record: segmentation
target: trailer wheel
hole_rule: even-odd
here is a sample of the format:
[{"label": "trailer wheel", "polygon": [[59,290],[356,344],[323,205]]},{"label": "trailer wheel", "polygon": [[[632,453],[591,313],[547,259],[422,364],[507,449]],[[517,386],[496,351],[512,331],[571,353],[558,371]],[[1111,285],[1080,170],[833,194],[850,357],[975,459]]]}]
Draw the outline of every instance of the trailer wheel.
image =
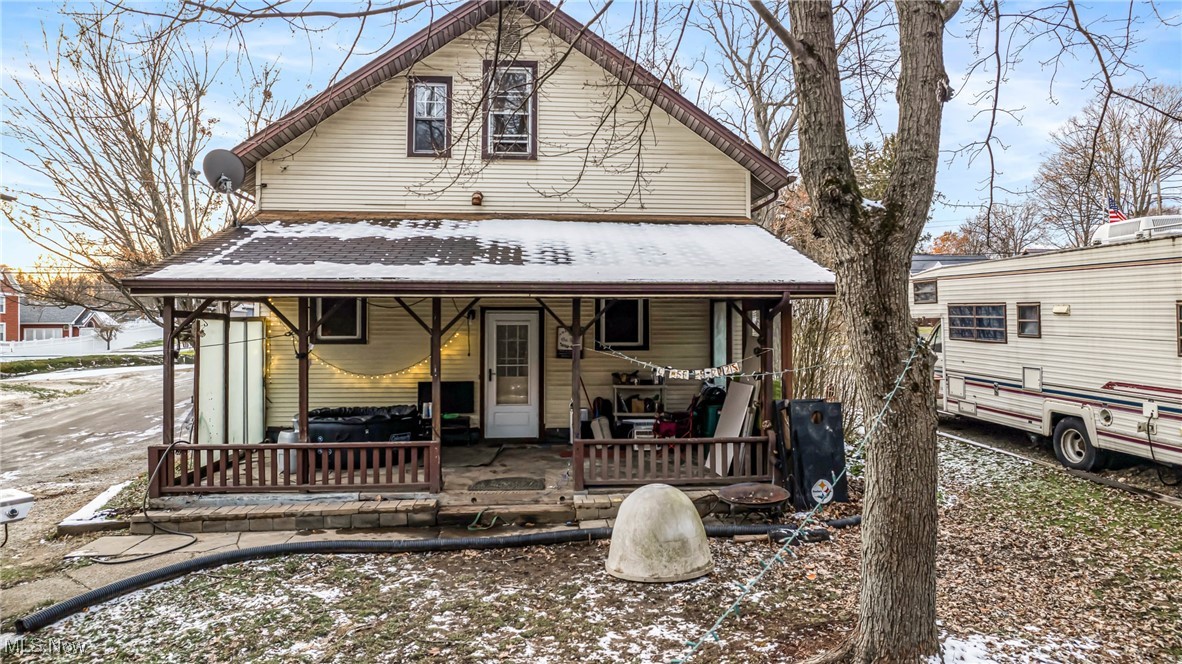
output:
[{"label": "trailer wheel", "polygon": [[1106,455],[1091,443],[1084,422],[1077,418],[1065,418],[1056,425],[1053,436],[1053,445],[1056,458],[1066,467],[1077,470],[1090,471],[1104,468]]}]

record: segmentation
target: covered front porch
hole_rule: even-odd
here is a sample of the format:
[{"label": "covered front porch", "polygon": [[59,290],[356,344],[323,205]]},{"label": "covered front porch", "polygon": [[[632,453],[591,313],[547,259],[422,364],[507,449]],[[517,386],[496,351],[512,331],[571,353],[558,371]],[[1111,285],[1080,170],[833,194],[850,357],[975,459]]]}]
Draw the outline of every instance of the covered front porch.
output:
[{"label": "covered front porch", "polygon": [[[623,260],[600,246],[582,256],[568,247],[556,258],[555,239],[534,248],[533,232],[515,239],[520,247],[465,245],[493,265],[453,255],[446,271],[435,261],[408,268],[395,255],[395,278],[387,265],[328,277],[321,263],[349,266],[345,253],[368,248],[350,241],[365,233],[381,250],[423,248],[390,241],[389,228],[364,222],[295,224],[265,231],[249,225],[193,251],[194,257],[129,282],[138,297],[160,297],[166,333],[163,440],[148,452],[151,496],[228,494],[361,492],[393,496],[473,494],[523,492],[562,497],[661,482],[688,487],[776,480],[776,446],[766,415],[776,394],[791,394],[793,300],[832,294],[831,276],[751,224],[618,224],[546,221],[556,238],[569,230],[640,231],[644,242],[669,245],[666,260],[703,255],[712,238],[747,239],[747,252],[769,254],[787,273],[771,278],[748,265],[711,275],[700,270],[654,270],[651,247]],[[182,432],[172,415],[174,355],[182,339],[190,339],[197,353],[193,425]],[[439,251],[457,251],[445,222],[434,222],[414,235]],[[310,269],[306,251],[284,261],[292,246],[276,247],[270,234],[321,253]],[[485,463],[449,463],[449,458],[478,456],[495,451]],[[500,220],[484,220],[480,234]]]},{"label": "covered front porch", "polygon": [[[192,428],[181,431],[172,417],[174,363],[166,354],[163,441],[149,450],[153,495],[363,491],[405,493],[466,492],[481,479],[534,478],[550,493],[637,486],[654,481],[689,486],[772,480],[774,441],[759,424],[771,398],[791,388],[791,344],[790,301],[740,302],[702,298],[646,298],[651,339],[672,341],[630,354],[594,345],[592,331],[614,302],[601,298],[592,316],[582,317],[583,298],[538,298],[534,308],[521,308],[522,298],[474,298],[461,304],[450,298],[421,298],[413,304],[401,297],[365,299],[370,327],[366,344],[327,346],[319,355],[312,333],[333,310],[324,300],[352,306],[352,298],[271,298],[254,301],[263,316],[231,316],[246,301],[203,299],[193,310],[178,310],[174,299],[165,299],[165,316],[174,332],[166,342],[174,350],[186,330],[197,354]],[[703,386],[741,380],[756,397],[743,404],[739,428],[724,438],[704,429],[703,411],[690,412]],[[393,369],[374,348],[387,325],[404,345],[415,334],[426,339],[427,358],[419,367]],[[387,429],[365,417],[350,418],[350,409],[407,409],[409,425]],[[488,461],[449,464],[448,457],[480,456],[487,449]],[[646,364],[675,368],[655,380]],[[357,426],[374,434],[351,440]],[[682,369],[686,357],[697,360],[697,369]],[[444,306],[458,310],[444,323]],[[469,331],[448,336],[461,323]],[[326,425],[322,414],[340,412]]]}]

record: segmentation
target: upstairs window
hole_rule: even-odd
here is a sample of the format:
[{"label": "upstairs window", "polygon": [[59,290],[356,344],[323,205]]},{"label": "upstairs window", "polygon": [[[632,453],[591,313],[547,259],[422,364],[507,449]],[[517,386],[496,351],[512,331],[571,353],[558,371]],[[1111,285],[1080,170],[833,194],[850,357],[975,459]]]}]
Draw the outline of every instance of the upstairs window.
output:
[{"label": "upstairs window", "polygon": [[913,303],[917,304],[938,303],[937,281],[925,281],[923,282],[915,282],[913,285]]},{"label": "upstairs window", "polygon": [[320,323],[314,331],[313,340],[320,343],[367,343],[367,301],[362,298],[341,298],[327,297],[316,299],[313,308],[313,324]]},{"label": "upstairs window", "polygon": [[990,304],[986,305],[949,305],[949,339],[998,343],[1007,343],[1006,318],[1006,306],[1002,304]]},{"label": "upstairs window", "polygon": [[622,299],[620,300],[603,300],[598,303],[597,310],[601,307],[609,307],[597,323],[596,339],[598,347],[618,350],[649,350],[649,314],[648,299]]},{"label": "upstairs window", "polygon": [[1019,303],[1017,306],[1018,324],[1018,337],[1041,338],[1041,306],[1037,303]]},{"label": "upstairs window", "polygon": [[409,110],[410,108],[408,147],[408,156],[450,156],[450,117],[451,79],[446,77],[421,77],[411,79]]},{"label": "upstairs window", "polygon": [[532,159],[536,157],[536,123],[537,101],[534,88],[536,73],[536,63],[517,63],[507,66],[493,66],[486,62],[486,69],[490,77],[488,91],[484,152],[485,157]]}]

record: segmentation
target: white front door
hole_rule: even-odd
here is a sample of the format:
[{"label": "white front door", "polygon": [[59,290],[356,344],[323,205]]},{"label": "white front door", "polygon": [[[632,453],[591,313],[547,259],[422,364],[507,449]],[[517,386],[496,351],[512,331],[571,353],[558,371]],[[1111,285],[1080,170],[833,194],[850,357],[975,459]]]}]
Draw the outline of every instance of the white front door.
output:
[{"label": "white front door", "polygon": [[485,438],[534,438],[538,437],[541,397],[540,393],[539,340],[539,318],[536,311],[491,311],[486,313],[484,334],[485,344]]}]

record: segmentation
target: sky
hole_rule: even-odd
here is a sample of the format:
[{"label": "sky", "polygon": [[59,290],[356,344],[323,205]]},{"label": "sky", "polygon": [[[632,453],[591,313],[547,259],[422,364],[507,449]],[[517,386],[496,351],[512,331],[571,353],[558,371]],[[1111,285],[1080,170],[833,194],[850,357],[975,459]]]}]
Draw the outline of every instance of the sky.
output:
[{"label": "sky", "polygon": [[[1050,150],[1050,135],[1096,96],[1095,83],[1089,81],[1097,65],[1086,49],[1080,49],[1061,62],[1057,72],[1047,62],[1059,49],[1050,37],[1035,39],[1001,87],[1002,105],[1015,113],[1001,116],[997,130],[997,184],[1014,192],[1027,189],[1042,157]],[[974,101],[977,93],[991,84],[992,71],[978,71],[965,80],[970,64],[977,59],[976,44],[966,36],[965,11],[951,23],[945,41],[946,68],[957,95],[945,106],[942,137],[943,156],[935,187],[942,197],[933,210],[928,230],[933,236],[954,228],[973,216],[987,197],[988,164],[984,158],[972,159],[956,150],[984,138],[988,121]],[[315,25],[325,30],[308,34],[276,20],[254,24],[244,31],[253,63],[275,62],[281,74],[276,94],[293,102],[301,101],[322,89],[341,65],[357,27],[355,22]],[[1140,42],[1129,58],[1143,73],[1125,78],[1125,84],[1149,80],[1169,84],[1182,84],[1182,27],[1161,25],[1149,3],[1081,2],[1082,19],[1099,31],[1115,31],[1129,10],[1139,19],[1136,35]],[[0,56],[3,68],[3,86],[7,91],[15,78],[27,79],[30,62],[45,63],[50,56],[41,42],[42,31],[54,34],[63,22],[62,4],[0,0]],[[230,148],[247,137],[237,100],[241,86],[231,67],[226,67],[207,103],[219,119],[210,148]],[[397,23],[384,19],[370,21],[344,71],[351,71],[421,28],[428,19],[426,11]],[[45,185],[7,157],[23,148],[8,136],[0,136],[0,145],[5,154],[0,165],[0,188],[7,193],[44,190]],[[0,262],[19,268],[33,267],[41,251],[2,218],[0,222]],[[207,27],[194,31],[192,38],[206,41],[215,55],[237,56],[241,44],[230,35]],[[604,17],[600,32],[610,37],[627,28],[636,8],[624,0],[618,0]],[[716,58],[705,35],[690,29],[678,55],[685,60]],[[566,0],[563,9],[582,21],[591,18],[601,6],[599,0]],[[1182,0],[1171,0],[1157,3],[1155,12],[1174,19],[1182,17]],[[896,119],[891,102],[879,104],[878,124],[890,131]],[[1002,3],[1003,11],[1015,12],[1032,7],[1032,3],[1011,1]],[[705,87],[724,87],[713,75],[701,71]],[[350,6],[341,2],[315,2],[315,8],[339,9]],[[875,130],[853,140],[877,142]],[[141,1],[136,7],[155,9],[167,6]]]}]

